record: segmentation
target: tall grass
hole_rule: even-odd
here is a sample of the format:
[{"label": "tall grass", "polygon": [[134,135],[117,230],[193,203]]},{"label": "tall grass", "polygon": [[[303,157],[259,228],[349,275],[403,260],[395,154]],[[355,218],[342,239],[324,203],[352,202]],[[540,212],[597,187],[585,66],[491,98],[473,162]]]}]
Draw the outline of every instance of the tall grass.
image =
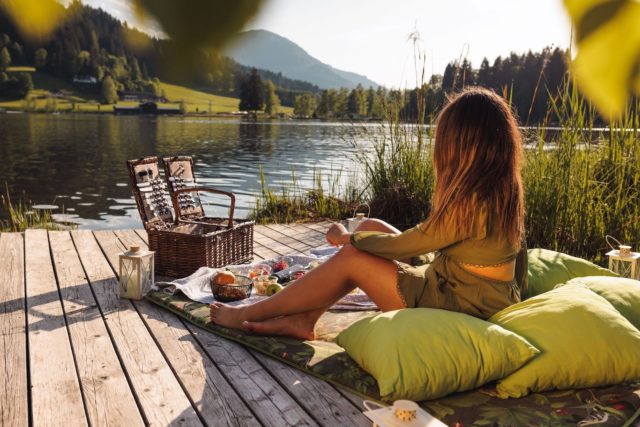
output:
[{"label": "tall grass", "polygon": [[359,202],[353,182],[345,187],[341,185],[342,171],[333,172],[324,177],[321,171],[316,171],[314,175],[312,189],[303,189],[298,182],[294,171],[292,171],[291,184],[282,187],[279,193],[272,190],[266,183],[264,170],[260,169],[261,195],[256,200],[256,205],[249,217],[259,223],[279,223],[311,221],[317,221],[323,219],[337,219],[347,217]]},{"label": "tall grass", "polygon": [[607,246],[604,238],[606,234],[614,235],[620,240],[632,244],[636,249],[640,243],[640,142],[638,131],[640,123],[637,105],[632,106],[621,120],[611,122],[608,129],[596,129],[594,123],[595,112],[578,93],[574,86],[566,85],[564,90],[557,99],[552,102],[551,108],[560,121],[560,131],[548,133],[542,126],[537,133],[538,143],[536,147],[526,152],[526,163],[523,173],[525,186],[526,220],[529,246],[549,248],[600,261]]},{"label": "tall grass", "polygon": [[[598,129],[595,125],[596,113],[571,84],[567,84],[561,93],[553,99],[549,115],[559,120],[559,126],[550,131],[544,123],[532,131],[526,130],[525,164],[523,170],[525,193],[527,238],[529,247],[543,247],[602,262],[606,248],[605,235],[610,234],[639,250],[640,243],[640,103],[631,106],[622,120],[611,122],[608,128]],[[363,127],[359,132],[372,143],[373,151],[359,156],[365,185],[349,193],[356,197],[346,201],[338,201],[336,188],[331,189],[331,197],[322,189],[321,180],[316,181],[317,187],[310,193],[283,194],[276,196],[263,186],[263,197],[258,206],[272,218],[283,221],[317,217],[316,210],[320,209],[324,218],[343,219],[352,213],[345,207],[362,198],[371,204],[373,215],[404,229],[417,223],[428,215],[434,183],[432,156],[433,126],[402,124],[396,112],[390,107],[387,121],[377,129]]]},{"label": "tall grass", "polygon": [[56,230],[73,228],[73,225],[65,225],[56,223],[52,217],[51,211],[47,210],[35,210],[30,207],[31,203],[27,203],[24,196],[16,202],[12,200],[8,187],[5,183],[5,194],[0,195],[0,217],[5,217],[5,220],[0,219],[0,231],[11,232],[22,232],[26,230],[35,228],[40,229]]},{"label": "tall grass", "polygon": [[426,127],[421,123],[414,125],[401,124],[396,115],[391,114],[389,119],[377,129],[365,129],[365,135],[372,142],[373,154],[363,152],[358,156],[364,171],[364,180],[367,184],[363,191],[364,198],[369,201],[373,215],[382,218],[400,228],[404,228],[415,225],[418,218],[423,218],[429,213],[431,197],[434,185],[434,175],[432,157],[433,126]]}]

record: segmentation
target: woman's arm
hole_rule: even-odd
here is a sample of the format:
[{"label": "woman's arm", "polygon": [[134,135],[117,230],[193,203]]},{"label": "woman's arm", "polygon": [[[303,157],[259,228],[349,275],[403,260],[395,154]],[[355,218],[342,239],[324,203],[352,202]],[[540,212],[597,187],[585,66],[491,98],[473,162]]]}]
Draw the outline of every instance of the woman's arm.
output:
[{"label": "woman's arm", "polygon": [[387,259],[396,260],[407,259],[447,247],[462,240],[453,233],[438,233],[426,231],[421,228],[422,223],[400,234],[390,234],[378,232],[357,232],[350,235],[350,242],[354,247],[367,252]]},{"label": "woman's arm", "polygon": [[467,235],[458,232],[450,217],[445,217],[443,225],[437,229],[427,221],[423,222],[412,228],[400,234],[391,234],[379,232],[358,232],[348,235],[341,235],[340,240],[348,239],[353,246],[359,249],[387,259],[398,260],[407,259],[441,249],[470,238],[479,239],[485,238],[487,234],[487,213],[486,208],[480,208],[474,221],[475,225]]}]

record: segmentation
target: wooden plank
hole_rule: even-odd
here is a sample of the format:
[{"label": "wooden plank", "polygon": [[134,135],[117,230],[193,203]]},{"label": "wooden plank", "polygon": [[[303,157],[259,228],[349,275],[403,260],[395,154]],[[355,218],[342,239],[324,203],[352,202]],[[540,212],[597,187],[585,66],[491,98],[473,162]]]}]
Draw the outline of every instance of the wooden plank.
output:
[{"label": "wooden plank", "polygon": [[327,230],[328,230],[332,223],[333,222],[324,221],[326,222],[312,223],[301,223],[304,227],[312,229],[322,233],[325,234]]},{"label": "wooden plank", "polygon": [[254,237],[255,241],[260,243],[262,246],[266,247],[275,252],[284,255],[289,254],[293,254],[298,252],[297,250],[286,245],[262,234],[258,231],[254,231]]},{"label": "wooden plank", "polygon": [[[201,425],[198,416],[136,310],[129,300],[118,298],[118,284],[114,273],[91,232],[87,230],[71,231],[71,234],[91,287],[95,295],[138,401],[147,422],[152,425],[182,424],[187,425]],[[110,232],[104,232],[113,240],[115,236]]]},{"label": "wooden plank", "polygon": [[25,426],[29,424],[28,405],[27,339],[26,330],[24,264],[24,244],[22,235],[18,233],[1,233],[0,238],[0,272],[1,276],[0,289],[0,347],[0,371],[2,375],[0,394],[0,425],[13,426]]},{"label": "wooden plank", "polygon": [[49,247],[49,242],[46,230],[26,230],[25,235],[25,258],[30,368],[32,420],[34,426],[52,426],[56,425],[75,426],[87,425],[87,420],[61,301],[60,300]]},{"label": "wooden plank", "polygon": [[326,242],[321,241],[314,238],[299,235],[298,232],[299,230],[295,228],[290,228],[278,229],[274,227],[269,226],[272,234],[271,237],[272,239],[277,240],[287,237],[293,241],[297,242],[295,245],[296,250],[301,253],[308,253],[312,249],[324,245]]},{"label": "wooden plank", "polygon": [[[266,356],[254,350],[248,350],[262,365],[268,371],[287,389],[306,410],[311,413],[321,425],[370,425],[370,421],[363,416],[359,408],[362,403],[362,399],[348,392],[334,389],[331,385],[323,381]],[[320,232],[294,224],[288,226],[280,225],[274,227],[276,231],[288,233],[287,235],[303,243],[300,235],[314,235],[324,237]],[[258,256],[262,254],[264,258],[273,256],[273,251],[265,252],[261,244],[256,244],[253,249]],[[126,231],[120,232],[116,231],[117,235],[127,243],[139,244],[139,242],[128,240]],[[269,241],[277,242],[271,238],[263,237],[265,243]],[[313,247],[307,243],[308,248]],[[347,398],[343,397],[343,393]]]},{"label": "wooden plank", "polygon": [[[172,313],[146,301],[139,301],[134,303],[159,345],[191,400],[204,420],[218,425],[241,426],[260,426],[254,416],[209,357],[186,328],[180,318]],[[125,246],[135,244],[146,248],[146,242],[132,230],[116,231],[115,234]],[[111,262],[117,259],[111,255],[117,255],[118,248],[114,245],[106,245],[102,247]],[[105,241],[110,242],[111,238]]]},{"label": "wooden plank", "polygon": [[309,229],[299,224],[290,224],[286,225],[280,224],[270,224],[265,227],[284,235],[288,236],[310,247],[316,247],[327,243],[324,236],[325,235],[317,231]]},{"label": "wooden plank", "polygon": [[297,240],[289,236],[279,232],[275,231],[270,228],[265,226],[266,227],[261,228],[260,233],[274,241],[278,242],[283,245],[287,246],[291,248],[297,252],[302,253],[308,249],[308,245]]},{"label": "wooden plank", "polygon": [[260,353],[251,350],[251,352],[258,360],[289,392],[293,394],[305,409],[313,415],[320,425],[335,426],[371,426],[371,421],[367,419],[357,407],[339,393],[336,389],[326,382]]},{"label": "wooden plank", "polygon": [[[252,409],[263,424],[272,426],[287,425],[314,425],[314,421],[277,383],[275,379],[269,375],[251,355],[248,351],[239,345],[216,336],[215,339],[224,344],[225,351],[217,348],[215,353],[203,346],[204,349],[214,362],[220,365],[220,361],[224,360],[225,365],[220,367],[220,371],[224,372],[229,381]],[[139,244],[145,244],[137,235],[124,230],[115,232],[124,245]],[[117,249],[115,245],[105,250],[107,257],[115,261],[113,254]],[[105,241],[106,248],[113,239],[99,239],[99,242]],[[193,325],[187,324],[187,327],[191,332],[195,331]],[[175,354],[166,350],[173,360]],[[231,367],[238,360],[242,362],[236,366]],[[167,315],[176,318],[171,313]]]},{"label": "wooden plank", "polygon": [[91,425],[114,425],[143,426],[143,420],[129,385],[105,323],[88,283],[69,232],[63,231],[50,231],[49,236],[50,246],[71,340],[71,344],[75,355],[80,384],[85,398],[87,416]]},{"label": "wooden plank", "polygon": [[187,327],[215,362],[219,368],[251,407],[256,415],[264,425],[269,426],[317,425],[316,421],[302,409],[298,403],[276,381],[267,370],[263,368],[247,350],[238,344],[232,342],[201,329],[191,324],[187,324]]}]

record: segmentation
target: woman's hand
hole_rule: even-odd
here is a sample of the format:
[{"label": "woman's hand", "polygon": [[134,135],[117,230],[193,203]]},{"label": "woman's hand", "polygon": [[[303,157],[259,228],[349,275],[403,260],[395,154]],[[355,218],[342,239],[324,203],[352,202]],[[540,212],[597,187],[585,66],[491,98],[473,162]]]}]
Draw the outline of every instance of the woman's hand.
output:
[{"label": "woman's hand", "polygon": [[350,237],[351,235],[343,225],[339,223],[333,223],[329,229],[326,234],[326,239],[328,243],[334,246],[338,246],[350,243]]}]

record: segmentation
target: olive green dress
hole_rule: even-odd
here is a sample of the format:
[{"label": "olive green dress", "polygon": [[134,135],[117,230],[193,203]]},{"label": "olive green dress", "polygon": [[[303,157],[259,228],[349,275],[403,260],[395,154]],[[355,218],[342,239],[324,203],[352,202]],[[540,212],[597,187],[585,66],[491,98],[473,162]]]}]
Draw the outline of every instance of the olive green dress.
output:
[{"label": "olive green dress", "polygon": [[[473,229],[469,235],[463,236],[457,235],[447,218],[443,226],[436,230],[425,221],[399,235],[380,232],[354,232],[351,237],[352,245],[361,250],[391,260],[412,260],[411,265],[398,261],[398,290],[407,308],[420,307],[438,308],[466,313],[481,318],[487,318],[504,308],[519,301],[526,288],[527,267],[526,248],[514,248],[495,233],[489,223],[486,209],[482,208],[478,213]],[[465,269],[462,264],[469,264],[479,266],[494,266],[510,262],[516,259],[516,271],[514,281],[500,281],[482,277]]]}]

